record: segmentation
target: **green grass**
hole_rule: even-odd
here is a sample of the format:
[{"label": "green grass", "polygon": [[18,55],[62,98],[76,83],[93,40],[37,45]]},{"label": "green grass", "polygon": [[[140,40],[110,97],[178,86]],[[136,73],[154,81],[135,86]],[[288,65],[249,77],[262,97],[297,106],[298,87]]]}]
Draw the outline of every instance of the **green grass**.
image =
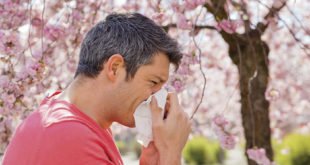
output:
[{"label": "green grass", "polygon": [[310,165],[310,135],[293,134],[289,134],[291,135],[286,136],[281,143],[279,142],[273,142],[274,152],[275,150],[275,160],[277,164],[282,165]]},{"label": "green grass", "polygon": [[207,164],[209,165],[221,163],[224,157],[224,153],[220,146],[217,142],[210,141],[203,137],[195,137],[189,141],[186,145],[183,151],[183,156],[187,164],[192,165],[203,165]]}]

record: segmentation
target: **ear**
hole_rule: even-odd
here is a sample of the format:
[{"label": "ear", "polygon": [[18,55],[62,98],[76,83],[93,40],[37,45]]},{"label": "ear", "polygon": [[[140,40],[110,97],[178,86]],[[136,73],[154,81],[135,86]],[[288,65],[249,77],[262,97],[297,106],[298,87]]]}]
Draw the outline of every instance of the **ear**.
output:
[{"label": "ear", "polygon": [[124,69],[124,63],[125,65],[123,57],[119,54],[115,54],[113,55],[112,55],[104,65],[104,69],[106,73],[108,78],[112,81],[115,81],[118,76],[120,76],[121,70]]}]

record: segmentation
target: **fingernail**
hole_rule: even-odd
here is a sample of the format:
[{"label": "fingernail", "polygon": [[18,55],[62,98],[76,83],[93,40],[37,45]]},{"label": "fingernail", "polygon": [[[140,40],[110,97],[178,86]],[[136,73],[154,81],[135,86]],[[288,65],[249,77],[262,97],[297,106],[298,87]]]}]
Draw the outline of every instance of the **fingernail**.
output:
[{"label": "fingernail", "polygon": [[156,97],[154,96],[152,96],[152,102],[157,103]]},{"label": "fingernail", "polygon": [[152,101],[156,101],[156,100],[155,96],[152,96]]}]

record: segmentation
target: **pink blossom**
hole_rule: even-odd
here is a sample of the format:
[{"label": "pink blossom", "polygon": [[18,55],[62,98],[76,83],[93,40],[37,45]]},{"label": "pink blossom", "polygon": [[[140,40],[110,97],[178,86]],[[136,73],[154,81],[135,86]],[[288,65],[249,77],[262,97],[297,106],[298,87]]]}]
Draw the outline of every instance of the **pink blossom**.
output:
[{"label": "pink blossom", "polygon": [[12,109],[16,100],[15,96],[13,94],[3,93],[2,93],[1,98],[2,102],[3,100],[4,106],[5,107],[9,109]]},{"label": "pink blossom", "polygon": [[19,36],[15,33],[11,33],[7,34],[2,33],[1,35],[0,46],[0,52],[3,52],[4,54],[11,55],[20,55],[18,54],[22,52],[22,47],[21,45]]},{"label": "pink blossom", "polygon": [[160,24],[165,20],[165,16],[164,13],[156,13],[154,14],[153,14],[151,18],[154,20],[152,21],[154,21],[159,24]]},{"label": "pink blossom", "polygon": [[28,68],[26,68],[26,73],[27,71],[28,75],[32,76],[36,75],[36,70],[30,67]]},{"label": "pink blossom", "polygon": [[180,66],[180,67],[177,72],[178,73],[182,75],[188,75],[192,72],[191,71],[189,67],[189,65],[184,65]]},{"label": "pink blossom", "polygon": [[2,88],[3,89],[8,87],[9,85],[9,81],[10,83],[9,77],[5,75],[0,75],[0,88]]},{"label": "pink blossom", "polygon": [[42,19],[39,17],[33,17],[31,21],[31,25],[35,26],[36,27],[41,27],[43,23]]},{"label": "pink blossom", "polygon": [[253,149],[249,149],[248,148],[247,153],[250,159],[254,160],[257,164],[262,165],[273,165],[273,164],[268,158],[266,155],[265,149],[263,148],[253,148],[255,149],[251,148]]},{"label": "pink blossom", "polygon": [[192,10],[196,8],[197,7],[196,2],[195,0],[185,0],[185,4],[184,5],[187,10]]},{"label": "pink blossom", "polygon": [[177,73],[184,76],[185,75],[190,75],[192,72],[190,68],[190,65],[199,63],[195,61],[198,61],[196,60],[197,58],[189,54],[186,54],[186,52],[183,56],[182,61],[181,59],[181,64],[178,70],[177,69]]},{"label": "pink blossom", "polygon": [[16,77],[18,80],[22,80],[26,78],[28,75],[28,73],[23,70],[21,71],[16,73]]},{"label": "pink blossom", "polygon": [[123,8],[128,11],[132,11],[130,10],[136,11],[140,9],[140,5],[137,3],[125,3],[127,4],[123,5]]},{"label": "pink blossom", "polygon": [[3,38],[5,34],[1,31],[0,32],[0,40],[2,40],[2,38]]},{"label": "pink blossom", "polygon": [[214,133],[216,134],[219,139],[221,147],[225,149],[233,149],[236,143],[236,140],[234,135],[229,134],[226,127],[225,126],[230,123],[226,120],[224,116],[220,115],[216,115],[212,120],[212,125]]},{"label": "pink blossom", "polygon": [[36,85],[36,92],[39,93],[44,93],[46,87],[41,83],[40,83]]},{"label": "pink blossom", "polygon": [[186,65],[194,64],[198,64],[199,62],[198,58],[195,54],[194,56],[194,52],[189,52],[191,53],[184,53],[182,60],[182,63]]},{"label": "pink blossom", "polygon": [[64,34],[64,30],[63,27],[58,26],[54,25],[47,25],[46,27],[45,25],[44,32],[44,36],[52,41],[54,41],[60,38],[61,36],[62,38]]},{"label": "pink blossom", "polygon": [[37,50],[39,51],[35,51],[32,55],[32,57],[36,60],[40,60],[41,59],[43,54],[42,55],[42,50]]},{"label": "pink blossom", "polygon": [[206,0],[196,0],[196,4],[199,5],[203,5],[208,1]]},{"label": "pink blossom", "polygon": [[[2,132],[5,132],[6,128],[5,127],[5,122],[1,121],[0,124],[0,133],[1,135],[5,133]],[[0,140],[2,139],[0,135]],[[0,142],[1,142],[2,141],[0,141]]]},{"label": "pink blossom", "polygon": [[67,67],[70,72],[74,72],[75,71],[77,66],[77,62],[73,59],[69,59],[68,62]]},{"label": "pink blossom", "polygon": [[38,69],[40,65],[38,62],[33,62],[29,63],[25,69],[26,72],[31,76],[37,75],[36,74]]},{"label": "pink blossom", "polygon": [[0,19],[0,28],[5,30],[12,29],[16,28],[24,24],[26,21],[27,14],[24,13],[28,12],[24,9],[26,8],[22,8],[22,5],[8,0],[7,0],[3,2],[0,1],[0,14],[2,19]]},{"label": "pink blossom", "polygon": [[225,136],[226,133],[225,133],[223,128],[218,126],[219,125],[212,124],[212,130],[214,131],[215,135],[217,135],[218,138],[224,136]]},{"label": "pink blossom", "polygon": [[186,18],[184,14],[178,13],[177,24],[177,26],[179,29],[188,30],[192,29],[192,24],[191,22],[186,20]]},{"label": "pink blossom", "polygon": [[228,149],[233,149],[236,143],[235,137],[232,135],[225,134],[225,135],[219,137],[221,146],[222,146],[222,148],[226,149],[230,150]]},{"label": "pink blossom", "polygon": [[182,86],[183,86],[181,81],[177,79],[173,82],[173,86],[176,91],[176,92],[180,92],[182,88]]},{"label": "pink blossom", "polygon": [[7,129],[13,131],[14,129],[13,121],[12,118],[8,118],[4,121],[6,122],[4,123]]},{"label": "pink blossom", "polygon": [[74,10],[72,13],[72,17],[73,19],[78,21],[79,20],[82,18],[81,12],[77,10]]},{"label": "pink blossom", "polygon": [[225,118],[225,117],[221,115],[217,115],[213,118],[213,122],[217,125],[221,127],[223,127],[228,124],[228,122]]},{"label": "pink blossom", "polygon": [[185,9],[190,10],[192,10],[196,8],[197,6],[202,5],[207,2],[205,1],[207,0],[185,0],[185,5],[184,3]]},{"label": "pink blossom", "polygon": [[8,103],[14,103],[16,100],[15,96],[13,94],[9,94],[11,95],[7,95],[9,96],[6,98]]},{"label": "pink blossom", "polygon": [[273,3],[273,5],[272,6],[276,8],[280,8],[286,1],[284,0],[274,0]]},{"label": "pink blossom", "polygon": [[217,24],[216,28],[220,31],[222,30],[226,32],[227,33],[231,34],[236,32],[237,27],[240,25],[240,21],[237,21],[227,20],[226,19],[221,21]]},{"label": "pink blossom", "polygon": [[272,88],[268,90],[267,90],[265,95],[267,100],[272,101],[273,101],[279,98],[280,96],[280,92],[276,89]]},{"label": "pink blossom", "polygon": [[184,8],[185,9],[183,5],[180,5],[177,1],[173,1],[171,4],[171,6],[174,12],[180,13],[184,12]]}]

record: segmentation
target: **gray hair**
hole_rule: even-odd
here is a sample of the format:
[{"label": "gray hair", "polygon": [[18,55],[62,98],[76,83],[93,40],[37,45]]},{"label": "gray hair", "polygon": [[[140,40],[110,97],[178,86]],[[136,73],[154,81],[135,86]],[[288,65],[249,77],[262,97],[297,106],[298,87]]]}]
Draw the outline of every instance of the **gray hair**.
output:
[{"label": "gray hair", "polygon": [[127,73],[127,79],[133,77],[140,66],[145,65],[150,63],[153,56],[160,52],[166,54],[171,64],[175,65],[177,70],[180,63],[182,56],[178,45],[176,41],[169,37],[163,29],[148,18],[138,13],[126,14],[115,14],[115,13],[107,16],[105,20],[100,22],[91,29],[87,34],[81,45],[80,56],[78,67],[76,71],[75,77],[80,74],[94,78],[98,75],[103,68],[103,64],[114,54],[119,54],[123,56]]}]

